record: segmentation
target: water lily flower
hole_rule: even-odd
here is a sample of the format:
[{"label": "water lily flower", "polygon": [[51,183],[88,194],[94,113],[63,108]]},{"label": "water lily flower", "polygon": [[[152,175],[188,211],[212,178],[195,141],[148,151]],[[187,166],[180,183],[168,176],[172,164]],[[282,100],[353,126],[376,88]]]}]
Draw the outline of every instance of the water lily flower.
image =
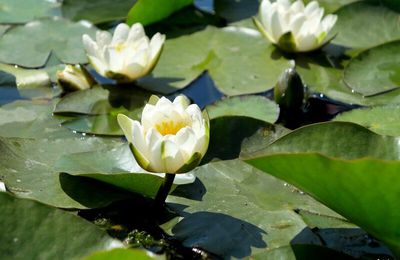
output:
[{"label": "water lily flower", "polygon": [[184,96],[179,96],[175,98],[173,102],[164,97],[160,98],[153,95],[145,106],[142,113],[141,122],[133,120],[122,114],[118,114],[118,122],[130,144],[131,149],[136,160],[142,168],[151,172],[176,173],[182,173],[190,171],[198,165],[207,150],[209,142],[209,120],[206,111],[202,112],[196,104],[190,104],[190,101]]},{"label": "water lily flower", "polygon": [[320,7],[317,1],[311,1],[306,7],[301,0],[298,0],[292,3],[288,0],[278,0],[272,4],[270,0],[263,0],[259,9],[259,16],[260,20],[254,19],[255,24],[268,40],[282,49],[291,52],[307,52],[317,49],[327,43],[333,37],[327,37],[329,32],[337,21],[337,16],[332,14],[323,17],[324,13],[324,9]]},{"label": "water lily flower", "polygon": [[130,29],[127,24],[121,23],[116,28],[113,35],[106,31],[98,31],[96,35],[96,42],[87,34],[83,35],[83,42],[90,62],[97,72],[103,76],[122,82],[131,82],[150,73],[155,66],[160,56],[165,39],[165,35],[157,33],[149,40],[144,31],[143,26],[139,23],[134,24]]},{"label": "water lily flower", "polygon": [[6,188],[4,183],[0,181],[0,192],[6,192]]},{"label": "water lily flower", "polygon": [[81,90],[88,89],[94,85],[95,83],[94,79],[91,76],[86,70],[85,68],[79,65],[66,65],[63,71],[58,71],[57,74],[57,80],[58,82],[63,88],[71,90]]}]

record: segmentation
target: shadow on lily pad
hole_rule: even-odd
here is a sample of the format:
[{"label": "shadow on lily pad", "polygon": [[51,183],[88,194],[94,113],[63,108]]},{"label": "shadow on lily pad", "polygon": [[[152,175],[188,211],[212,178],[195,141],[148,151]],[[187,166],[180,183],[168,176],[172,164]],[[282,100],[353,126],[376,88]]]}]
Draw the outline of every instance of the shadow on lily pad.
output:
[{"label": "shadow on lily pad", "polygon": [[251,247],[262,248],[267,246],[265,241],[262,238],[263,230],[254,225],[236,218],[221,213],[201,212],[196,212],[196,213],[185,215],[185,218],[172,228],[172,232],[177,239],[182,242],[184,246],[200,248],[206,248],[208,251],[220,256],[227,258],[235,257],[236,258],[242,258],[251,255]]}]

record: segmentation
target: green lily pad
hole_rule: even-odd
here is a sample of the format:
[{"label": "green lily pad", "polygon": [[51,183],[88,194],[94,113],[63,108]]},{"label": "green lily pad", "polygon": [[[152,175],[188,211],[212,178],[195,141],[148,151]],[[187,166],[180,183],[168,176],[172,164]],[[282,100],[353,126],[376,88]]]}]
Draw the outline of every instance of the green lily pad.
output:
[{"label": "green lily pad", "polygon": [[270,123],[274,123],[278,119],[279,115],[279,106],[274,102],[264,97],[260,96],[243,96],[241,97],[234,97],[226,98],[206,107],[208,113],[211,120],[222,117],[230,117],[237,116],[248,117],[256,119]]},{"label": "green lily pad", "polygon": [[28,70],[20,68],[17,68],[13,66],[5,64],[0,64],[0,70],[11,74],[15,76],[16,78],[16,84],[19,89],[32,89],[44,87],[49,87],[50,85],[50,80],[49,76],[46,71],[42,70]]},{"label": "green lily pad", "polygon": [[39,18],[50,17],[57,13],[56,9],[60,7],[60,3],[43,0],[3,0],[0,4],[0,23],[12,24],[19,23],[25,23]]},{"label": "green lily pad", "polygon": [[[118,123],[117,118],[117,113],[113,113],[110,115],[99,115],[83,117],[80,117],[76,119],[65,121],[61,125],[71,130],[76,132],[89,134],[109,136],[124,136],[124,134]],[[137,109],[132,111],[121,111],[121,113],[126,115],[132,119],[136,120],[140,120],[142,108]]]},{"label": "green lily pad", "polygon": [[337,35],[333,41],[334,44],[342,45],[347,47],[365,49],[385,43],[400,39],[400,27],[397,22],[400,18],[400,14],[393,11],[382,5],[373,5],[362,1],[345,6],[337,11],[338,20],[333,30]]},{"label": "green lily pad", "polygon": [[1,25],[0,23],[0,37],[11,27],[8,25]]},{"label": "green lily pad", "polygon": [[2,213],[0,217],[0,227],[2,231],[0,235],[0,249],[2,253],[2,258],[7,259],[77,259],[93,252],[118,247],[122,247],[122,243],[108,236],[106,232],[100,229],[91,223],[63,210],[52,208],[34,201],[23,199],[18,199],[6,193],[0,193],[0,209]]},{"label": "green lily pad", "polygon": [[52,112],[54,107],[54,102],[42,101],[19,100],[5,105],[0,108],[0,136],[5,137],[12,137],[42,139],[50,139],[74,137],[75,135],[70,131],[60,125],[62,120],[52,116]]},{"label": "green lily pad", "polygon": [[67,20],[56,18],[40,20],[31,22],[23,26],[14,27],[6,32],[0,39],[0,61],[4,63],[15,64],[30,68],[42,67],[46,62],[51,52],[64,63],[86,63],[87,59],[83,49],[82,38],[82,34],[88,34],[94,36],[96,29],[92,26],[85,23],[73,23]]},{"label": "green lily pad", "polygon": [[356,124],[341,122],[332,122],[312,125],[298,129],[277,140],[265,149],[249,154],[243,154],[243,158],[252,165],[260,169],[295,185],[313,196],[384,242],[398,255],[400,246],[400,234],[397,228],[400,224],[398,210],[399,205],[398,197],[400,190],[398,173],[400,166],[398,150],[399,146],[398,138],[378,135]]},{"label": "green lily pad", "polygon": [[301,65],[297,62],[298,66],[296,68],[301,76],[303,81],[309,88],[313,92],[322,93],[328,97],[349,104],[356,104],[366,106],[378,106],[390,104],[400,104],[400,89],[395,89],[395,90],[377,95],[365,97],[361,94],[351,90],[345,83],[343,79],[343,69],[330,66],[315,64],[317,63],[308,63],[305,65]]},{"label": "green lily pad", "polygon": [[54,113],[59,115],[78,114],[96,115],[99,114],[106,114],[110,111],[111,107],[108,101],[109,91],[100,87],[93,87],[95,88],[79,91],[73,92],[63,97],[57,104],[54,110]]},{"label": "green lily pad", "polygon": [[87,20],[95,24],[97,24],[119,20],[125,19],[127,15],[127,10],[131,8],[136,1],[137,0],[118,0],[114,1],[102,0],[93,1],[89,0],[64,0],[62,6],[62,10],[63,16],[75,21]]},{"label": "green lily pad", "polygon": [[213,27],[208,27],[204,30],[190,35],[180,37],[166,41],[164,50],[159,62],[152,74],[139,80],[138,84],[148,89],[163,93],[169,93],[186,86],[207,69],[219,90],[227,95],[237,95],[255,93],[265,91],[273,87],[282,71],[289,66],[287,61],[281,57],[274,57],[275,47],[266,42],[256,30],[238,27],[226,27],[222,29],[218,29]]},{"label": "green lily pad", "polygon": [[137,0],[132,7],[129,12],[127,18],[127,24],[131,25],[135,23],[139,22],[144,25],[148,25],[159,21],[169,16],[175,12],[183,8],[192,4],[194,0],[170,0],[167,5],[163,0]]},{"label": "green lily pad", "polygon": [[25,198],[29,198],[54,206],[64,208],[89,208],[106,206],[113,201],[128,197],[124,193],[104,184],[88,178],[81,178],[59,173],[54,167],[56,162],[61,156],[72,153],[100,150],[106,149],[110,150],[122,144],[117,140],[78,136],[74,138],[54,139],[34,139],[6,138],[0,137],[0,178],[5,184],[9,191],[19,197]]},{"label": "green lily pad", "polygon": [[163,174],[156,174],[148,173],[141,169],[136,162],[128,145],[123,145],[114,149],[70,154],[61,157],[55,166],[57,171],[67,173],[71,175],[78,176],[87,177],[99,180],[128,191],[136,193],[147,197],[154,198],[158,190],[164,181]]},{"label": "green lily pad", "polygon": [[[245,258],[266,259],[294,259],[293,251],[298,252],[299,249],[290,248],[299,245],[321,245],[327,241],[320,240],[309,228],[317,226],[325,229],[333,219],[337,220],[336,224],[329,227],[338,230],[359,230],[345,221],[338,215],[293,187],[271,176],[265,174],[238,160],[234,160],[208,164],[198,168],[195,173],[198,179],[194,184],[178,187],[167,199],[169,207],[178,213],[180,216],[161,226],[186,246],[202,248],[225,259],[241,259]],[[312,221],[310,227],[301,215],[296,213],[300,210],[315,213],[321,217],[321,222]],[[358,248],[354,245],[354,251],[364,251],[358,243]],[[303,253],[313,253],[312,248]],[[332,249],[344,250],[332,245]],[[351,241],[346,245],[351,247]]]},{"label": "green lily pad", "polygon": [[82,260],[122,260],[120,259],[127,260],[149,260],[160,259],[158,260],[164,259],[166,259],[147,252],[145,250],[135,249],[128,249],[118,248],[112,250],[106,251],[102,251],[96,252],[92,254],[91,255],[81,259]]},{"label": "green lily pad", "polygon": [[400,48],[400,41],[396,41],[373,48],[367,50],[354,57],[344,70],[344,80],[349,87],[357,92],[367,96],[374,95],[389,91],[400,87],[400,54],[399,56]]},{"label": "green lily pad", "polygon": [[333,121],[343,121],[356,123],[361,125],[379,134],[383,135],[396,136],[400,136],[400,113],[398,113],[400,110],[400,106],[386,106],[357,109],[347,112],[342,113],[335,117]]}]

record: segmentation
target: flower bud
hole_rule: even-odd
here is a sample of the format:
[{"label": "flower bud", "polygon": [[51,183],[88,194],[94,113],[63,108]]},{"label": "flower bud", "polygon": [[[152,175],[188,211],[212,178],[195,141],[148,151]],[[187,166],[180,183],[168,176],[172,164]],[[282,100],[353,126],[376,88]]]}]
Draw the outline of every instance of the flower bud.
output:
[{"label": "flower bud", "polygon": [[93,86],[95,82],[94,80],[84,67],[79,65],[66,65],[63,71],[58,71],[57,74],[57,80],[60,86],[61,85],[64,89],[71,90],[81,90],[88,89]]},{"label": "flower bud", "polygon": [[274,89],[274,98],[276,103],[280,106],[281,110],[290,111],[298,110],[302,108],[304,97],[304,86],[300,77],[296,71],[294,67],[285,70],[281,75]]}]

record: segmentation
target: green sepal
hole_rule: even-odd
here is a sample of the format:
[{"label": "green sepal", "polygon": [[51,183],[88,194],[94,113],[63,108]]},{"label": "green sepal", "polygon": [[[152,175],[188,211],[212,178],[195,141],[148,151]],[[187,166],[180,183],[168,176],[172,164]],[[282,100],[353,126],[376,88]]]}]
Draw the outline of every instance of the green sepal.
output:
[{"label": "green sepal", "polygon": [[269,35],[267,31],[265,30],[263,26],[260,22],[256,17],[252,17],[252,20],[254,24],[261,33],[266,39],[272,43],[274,43],[273,37]]},{"label": "green sepal", "polygon": [[292,32],[290,31],[281,36],[277,44],[279,48],[285,51],[290,52],[296,52],[297,50],[296,46],[296,42]]},{"label": "green sepal", "polygon": [[176,171],[176,173],[186,173],[192,170],[197,166],[199,165],[202,158],[202,154],[197,152],[192,155],[192,156],[183,166]]},{"label": "green sepal", "polygon": [[140,167],[146,170],[151,172],[152,171],[150,167],[150,163],[142,154],[138,149],[137,150],[131,142],[129,145],[131,151]]},{"label": "green sepal", "polygon": [[105,73],[105,77],[115,80],[119,83],[129,83],[134,81],[134,79],[132,79],[125,75],[120,73],[116,73],[112,71],[106,71]]},{"label": "green sepal", "polygon": [[159,100],[160,98],[156,95],[151,95],[147,103],[148,104],[152,105],[156,105],[156,104]]}]

